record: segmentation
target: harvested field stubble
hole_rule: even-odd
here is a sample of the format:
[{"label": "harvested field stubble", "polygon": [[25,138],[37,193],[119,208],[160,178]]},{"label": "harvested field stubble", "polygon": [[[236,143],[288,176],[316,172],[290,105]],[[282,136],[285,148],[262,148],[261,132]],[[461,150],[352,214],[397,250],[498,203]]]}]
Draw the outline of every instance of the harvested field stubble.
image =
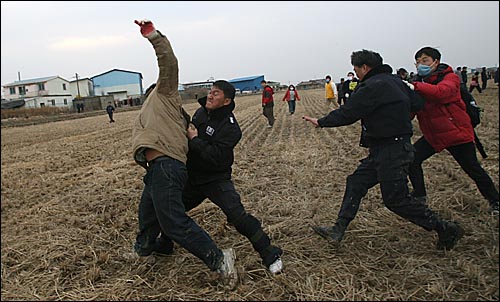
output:
[{"label": "harvested field stubble", "polygon": [[[487,205],[474,184],[446,151],[434,156],[424,164],[430,206],[445,218],[459,221],[467,233],[453,251],[443,252],[435,250],[436,236],[398,217],[383,206],[378,185],[368,192],[340,247],[332,246],[312,231],[310,225],[333,223],[340,206],[347,177],[368,152],[359,146],[360,124],[332,129],[316,129],[300,119],[303,114],[319,117],[330,111],[323,102],[323,90],[302,91],[295,115],[289,115],[286,104],[280,101],[283,93],[276,93],[275,115],[277,119],[274,128],[268,129],[261,113],[260,96],[237,96],[236,116],[243,131],[243,138],[236,148],[233,178],[247,211],[255,215],[276,244],[284,249],[285,273],[272,277],[265,269],[248,241],[227,224],[223,212],[207,201],[190,213],[199,224],[208,231],[221,248],[233,247],[237,255],[237,265],[243,279],[235,291],[225,292],[202,262],[177,245],[174,255],[160,258],[132,260],[124,256],[131,252],[137,229],[137,207],[142,190],[144,170],[133,162],[131,155],[131,125],[139,111],[116,112],[114,124],[109,124],[106,115],[14,128],[2,128],[1,216],[2,220],[1,251],[2,300],[335,300],[499,300],[499,254],[498,219],[487,215]],[[499,138],[497,88],[475,95],[480,106],[485,109],[482,122],[476,129],[490,157],[481,160],[483,166],[498,185],[498,157]],[[184,107],[192,114],[197,104],[189,104]],[[413,140],[421,136],[417,128]]]}]

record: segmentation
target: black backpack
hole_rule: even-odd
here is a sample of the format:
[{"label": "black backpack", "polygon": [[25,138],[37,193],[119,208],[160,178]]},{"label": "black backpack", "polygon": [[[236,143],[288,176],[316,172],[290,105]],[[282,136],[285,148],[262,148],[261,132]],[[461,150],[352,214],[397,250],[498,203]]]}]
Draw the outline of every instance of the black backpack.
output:
[{"label": "black backpack", "polygon": [[480,117],[482,109],[476,103],[474,98],[464,85],[460,85],[460,89],[461,97],[464,102],[466,106],[466,111],[469,116],[471,120],[472,125],[474,128],[478,125],[480,124]]}]

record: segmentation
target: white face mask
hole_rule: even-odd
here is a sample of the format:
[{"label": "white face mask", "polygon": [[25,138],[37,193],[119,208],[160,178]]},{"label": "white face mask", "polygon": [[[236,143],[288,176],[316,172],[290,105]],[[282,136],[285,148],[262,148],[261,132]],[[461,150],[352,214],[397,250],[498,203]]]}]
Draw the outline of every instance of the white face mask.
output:
[{"label": "white face mask", "polygon": [[353,77],[351,76],[350,75],[347,79],[351,81],[352,81]]}]

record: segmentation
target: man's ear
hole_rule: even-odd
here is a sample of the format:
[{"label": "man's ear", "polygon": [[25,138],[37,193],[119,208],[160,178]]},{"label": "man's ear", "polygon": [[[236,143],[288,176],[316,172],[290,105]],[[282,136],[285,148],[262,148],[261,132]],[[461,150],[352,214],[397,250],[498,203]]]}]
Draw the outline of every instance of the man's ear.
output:
[{"label": "man's ear", "polygon": [[229,98],[225,98],[223,105],[226,106],[230,104],[232,100]]}]

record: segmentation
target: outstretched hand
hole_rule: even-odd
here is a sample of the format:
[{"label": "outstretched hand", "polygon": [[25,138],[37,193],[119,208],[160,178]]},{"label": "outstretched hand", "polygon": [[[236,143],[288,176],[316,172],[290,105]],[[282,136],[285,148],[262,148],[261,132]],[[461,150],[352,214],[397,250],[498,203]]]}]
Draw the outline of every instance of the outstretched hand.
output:
[{"label": "outstretched hand", "polygon": [[303,116],[302,118],[308,122],[312,123],[315,127],[319,127],[318,120],[317,118],[313,118],[308,116]]},{"label": "outstretched hand", "polygon": [[134,20],[135,23],[140,26],[140,31],[143,36],[146,37],[150,34],[155,31],[155,28],[152,22],[149,20],[143,19],[145,20]]}]

